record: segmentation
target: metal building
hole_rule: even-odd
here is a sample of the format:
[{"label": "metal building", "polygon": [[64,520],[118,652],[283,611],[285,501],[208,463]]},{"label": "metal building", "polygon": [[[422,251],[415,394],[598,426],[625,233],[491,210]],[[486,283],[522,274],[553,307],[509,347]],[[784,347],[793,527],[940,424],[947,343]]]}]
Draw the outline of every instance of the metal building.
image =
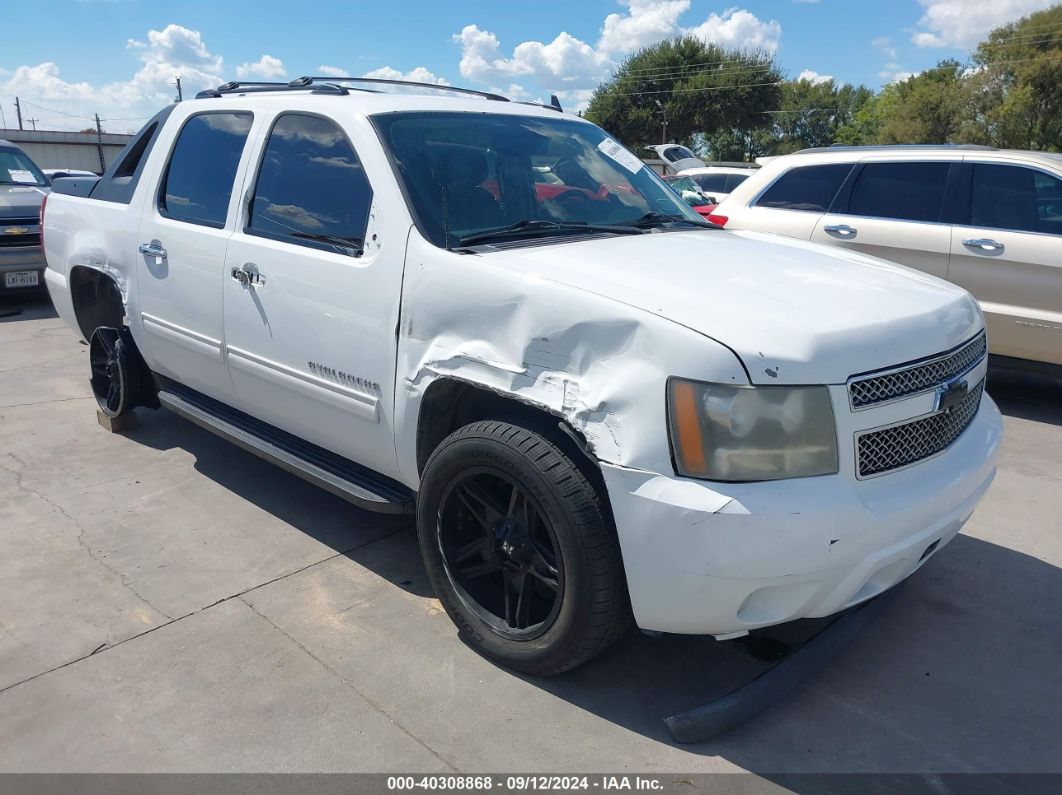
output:
[{"label": "metal building", "polygon": [[70,168],[102,173],[133,136],[128,134],[104,133],[100,135],[94,133],[0,129],[0,140],[7,140],[21,148],[40,168],[47,169]]}]

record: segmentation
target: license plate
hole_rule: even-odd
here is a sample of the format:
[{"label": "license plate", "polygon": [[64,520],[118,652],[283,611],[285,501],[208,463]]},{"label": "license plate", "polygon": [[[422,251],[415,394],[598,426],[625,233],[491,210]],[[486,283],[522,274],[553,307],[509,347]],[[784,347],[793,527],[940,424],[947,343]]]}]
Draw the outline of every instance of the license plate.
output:
[{"label": "license plate", "polygon": [[10,272],[5,274],[4,279],[5,288],[33,287],[39,285],[39,275],[37,271],[23,271],[19,272]]}]

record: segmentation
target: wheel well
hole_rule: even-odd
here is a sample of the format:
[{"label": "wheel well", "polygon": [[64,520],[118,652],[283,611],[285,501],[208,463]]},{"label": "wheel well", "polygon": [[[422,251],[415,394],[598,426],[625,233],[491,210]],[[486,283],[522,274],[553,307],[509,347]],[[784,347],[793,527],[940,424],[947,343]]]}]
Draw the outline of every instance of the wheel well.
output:
[{"label": "wheel well", "polygon": [[542,408],[475,385],[453,379],[444,378],[434,382],[429,386],[421,403],[418,425],[417,444],[417,467],[420,474],[432,452],[450,433],[470,423],[482,420],[500,420],[517,424],[541,434],[561,449],[580,469],[584,475],[598,490],[603,502],[608,505],[607,493],[599,466],[589,449],[585,437],[562,417]]},{"label": "wheel well", "polygon": [[106,326],[120,329],[124,325],[125,311],[121,293],[116,282],[110,276],[88,267],[79,266],[72,269],[70,276],[70,285],[73,307],[80,331],[86,341],[90,340],[93,332],[97,327]]}]

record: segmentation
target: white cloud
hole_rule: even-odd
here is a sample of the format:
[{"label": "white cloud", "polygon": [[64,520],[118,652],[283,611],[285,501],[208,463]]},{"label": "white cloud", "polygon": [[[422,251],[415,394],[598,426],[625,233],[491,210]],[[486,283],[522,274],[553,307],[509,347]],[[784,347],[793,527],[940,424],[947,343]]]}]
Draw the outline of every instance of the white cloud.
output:
[{"label": "white cloud", "polygon": [[891,46],[891,39],[887,36],[879,36],[872,40],[872,45],[877,49],[890,58],[897,58],[897,53],[895,47]]},{"label": "white cloud", "polygon": [[678,34],[680,29],[678,18],[690,9],[690,0],[621,0],[621,4],[629,7],[626,14],[617,13],[609,14],[604,21],[597,50],[609,53],[621,53],[641,48]]},{"label": "white cloud", "polygon": [[1052,5],[1058,0],[996,0],[977,2],[966,0],[918,0],[924,11],[918,25],[919,29],[912,34],[911,41],[919,47],[951,47],[963,49],[973,49],[993,29]]},{"label": "white cloud", "polygon": [[444,78],[436,75],[421,65],[405,73],[388,66],[385,66],[366,73],[362,76],[370,78],[377,78],[395,80],[402,80],[446,86],[451,84]]},{"label": "white cloud", "polygon": [[727,9],[721,16],[713,13],[705,22],[693,28],[683,29],[684,34],[694,35],[707,42],[729,48],[745,50],[762,50],[774,53],[777,49],[781,33],[781,24],[773,20],[764,22],[748,11],[743,10]]},{"label": "white cloud", "polygon": [[317,73],[323,76],[339,77],[348,76],[349,72],[346,70],[339,67],[327,65],[320,65],[317,69]]},{"label": "white cloud", "polygon": [[236,76],[241,79],[252,77],[260,77],[268,80],[287,76],[286,68],[281,60],[268,54],[263,54],[257,62],[241,64],[236,68]]},{"label": "white cloud", "polygon": [[575,87],[591,87],[600,82],[613,64],[609,57],[564,31],[548,44],[536,41],[526,41],[516,46],[511,57],[502,56],[498,39],[493,33],[479,29],[476,25],[467,25],[453,39],[461,45],[462,55],[459,65],[460,74],[467,79],[486,83],[515,78],[532,78],[542,87],[559,86],[569,84]]},{"label": "white cloud", "polygon": [[596,47],[563,31],[550,42],[526,41],[515,46],[511,55],[504,55],[497,35],[473,24],[467,25],[452,38],[461,48],[460,73],[465,79],[491,84],[521,80],[532,80],[538,87],[555,91],[584,91],[592,89],[604,79],[625,54],[669,38],[686,35],[733,49],[776,51],[781,33],[781,26],[776,20],[764,21],[747,11],[734,8],[711,14],[698,24],[686,27],[681,24],[683,15],[690,10],[691,0],[619,0],[625,11],[609,14],[604,20]]},{"label": "white cloud", "polygon": [[800,81],[807,81],[816,84],[820,84],[832,81],[834,79],[832,75],[825,75],[809,69],[805,69],[798,75],[797,80]]},{"label": "white cloud", "polygon": [[[897,82],[901,82],[917,75],[919,73],[904,70],[901,68],[891,70],[887,68],[877,74],[884,84]],[[895,64],[890,64],[886,66],[898,66]]]},{"label": "white cloud", "polygon": [[141,65],[129,79],[96,86],[86,82],[72,82],[64,79],[58,66],[52,62],[19,66],[8,76],[0,76],[0,100],[9,103],[16,94],[42,119],[41,127],[48,129],[79,129],[88,126],[96,112],[105,120],[104,128],[115,131],[135,130],[141,122],[175,99],[175,80],[179,75],[186,98],[204,88],[216,86],[223,82],[223,57],[210,51],[199,32],[171,23],[161,30],[149,30],[145,41],[134,39],[127,40],[127,50],[135,55]]}]

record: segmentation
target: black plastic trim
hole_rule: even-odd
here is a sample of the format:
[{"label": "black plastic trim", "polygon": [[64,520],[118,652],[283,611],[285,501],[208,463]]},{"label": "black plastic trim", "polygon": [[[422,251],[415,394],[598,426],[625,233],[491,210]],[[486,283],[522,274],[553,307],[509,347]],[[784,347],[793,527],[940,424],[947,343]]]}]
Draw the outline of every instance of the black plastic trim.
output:
[{"label": "black plastic trim", "polygon": [[675,741],[681,743],[697,743],[707,741],[747,722],[792,693],[811,675],[821,668],[868,625],[879,617],[900,586],[895,586],[882,594],[841,614],[824,629],[778,664],[747,684],[719,698],[685,712],[664,718]]}]

